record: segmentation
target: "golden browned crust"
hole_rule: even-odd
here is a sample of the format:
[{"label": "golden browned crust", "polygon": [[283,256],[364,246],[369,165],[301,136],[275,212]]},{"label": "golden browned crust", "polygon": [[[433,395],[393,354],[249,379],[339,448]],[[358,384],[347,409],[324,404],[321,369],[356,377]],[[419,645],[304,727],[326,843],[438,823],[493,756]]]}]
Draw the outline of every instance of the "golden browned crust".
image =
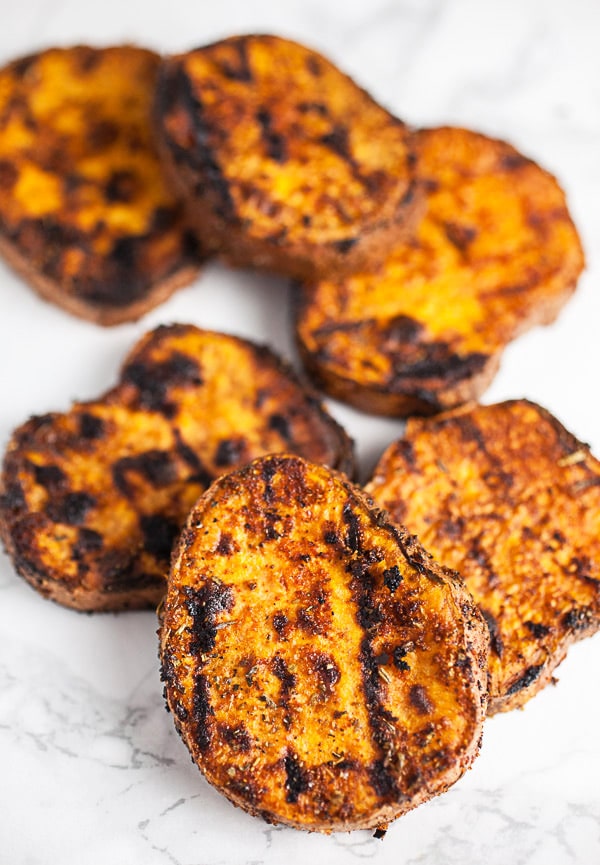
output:
[{"label": "golden browned crust", "polygon": [[413,223],[419,200],[413,178],[409,131],[406,126],[374,102],[369,95],[318,53],[294,42],[269,35],[236,36],[163,61],[159,77],[156,108],[158,130],[164,156],[180,193],[188,199],[189,209],[203,244],[234,264],[268,269],[302,278],[319,278],[323,274],[347,273],[374,264]]},{"label": "golden browned crust", "polygon": [[446,789],[461,776],[478,752],[486,704],[488,634],[483,620],[456,574],[438,566],[413,538],[387,521],[360,491],[339,474],[290,455],[266,456],[216,481],[195,505],[174,556],[161,618],[161,658],[166,697],[179,732],[204,776],[235,804],[271,823],[285,823],[299,829],[328,832],[380,826]]},{"label": "golden browned crust", "polygon": [[600,626],[600,463],[550,413],[531,402],[520,400],[489,406],[466,407],[426,420],[410,419],[403,439],[392,445],[382,458],[366,490],[395,519],[417,533],[423,544],[438,560],[460,572],[488,622],[491,636],[489,713],[520,707],[546,684],[571,643],[595,632]]},{"label": "golden browned crust", "polygon": [[182,207],[165,182],[153,137],[151,110],[159,56],[131,45],[100,49],[78,46],[64,49],[53,49],[19,59],[0,70],[0,253],[43,297],[76,315],[105,326],[136,319],[195,277],[201,263],[196,239],[185,223]]},{"label": "golden browned crust", "polygon": [[18,572],[43,595],[80,610],[110,610],[156,606],[162,596],[172,543],[195,500],[216,476],[262,454],[286,449],[352,473],[352,445],[347,436],[285,364],[266,348],[228,335],[199,330],[193,326],[177,325],[155,329],[144,337],[125,361],[118,385],[95,401],[75,404],[69,412],[32,418],[15,432],[6,452],[0,495],[0,534]]},{"label": "golden browned crust", "polygon": [[413,239],[398,243],[390,257],[369,273],[298,287],[296,298],[295,322],[298,345],[306,368],[317,383],[330,394],[363,410],[386,415],[428,414],[478,398],[494,377],[505,345],[533,325],[551,323],[574,290],[584,262],[580,241],[567,209],[564,194],[552,176],[504,142],[459,128],[436,128],[416,133],[417,175],[427,192],[427,211]]}]

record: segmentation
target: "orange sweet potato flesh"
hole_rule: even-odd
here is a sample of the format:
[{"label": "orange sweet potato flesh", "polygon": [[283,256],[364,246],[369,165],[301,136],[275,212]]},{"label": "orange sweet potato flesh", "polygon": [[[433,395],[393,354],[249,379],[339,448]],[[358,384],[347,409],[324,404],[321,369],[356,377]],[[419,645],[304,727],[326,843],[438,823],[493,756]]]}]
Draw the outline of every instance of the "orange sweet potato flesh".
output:
[{"label": "orange sweet potato flesh", "polygon": [[410,131],[325,58],[299,43],[269,35],[236,36],[165,60],[159,78],[156,105],[157,126],[164,156],[179,192],[188,199],[189,211],[203,244],[235,265],[257,267],[305,278],[352,271],[376,262],[412,222],[418,201],[415,195]]},{"label": "orange sweet potato flesh", "polygon": [[490,406],[465,407],[431,419],[409,419],[405,437],[388,448],[366,489],[379,506],[414,532],[439,561],[459,571],[489,624],[491,636],[489,713],[520,707],[546,684],[571,643],[595,632],[600,626],[600,463],[549,412],[526,400],[517,400]]},{"label": "orange sweet potato flesh", "polygon": [[427,193],[427,209],[413,239],[399,242],[390,256],[372,270],[340,280],[324,279],[298,289],[295,314],[297,339],[305,365],[314,380],[330,394],[368,412],[396,416],[431,413],[477,399],[496,373],[504,347],[532,325],[551,323],[574,290],[584,262],[581,245],[557,180],[506,143],[464,129],[444,127],[420,131],[415,137],[417,174]]},{"label": "orange sweet potato flesh", "polygon": [[380,826],[448,787],[464,772],[477,754],[486,704],[488,637],[485,624],[457,575],[438,566],[411,536],[390,524],[355,486],[335,472],[292,455],[270,455],[217,480],[194,506],[173,559],[161,621],[161,656],[168,703],[179,731],[204,776],[235,804],[271,822],[323,832]]},{"label": "orange sweet potato flesh", "polygon": [[199,330],[187,324],[159,328],[143,337],[126,360],[118,385],[96,400],[74,405],[69,412],[32,418],[14,433],[5,456],[0,496],[0,533],[18,572],[39,592],[65,605],[84,610],[110,610],[156,606],[163,595],[172,543],[195,500],[216,476],[264,453],[286,450],[352,472],[352,450],[349,438],[282,362],[268,349],[228,335]]},{"label": "orange sweet potato flesh", "polygon": [[200,263],[196,241],[184,222],[182,207],[165,182],[153,136],[151,109],[159,56],[131,45],[101,49],[78,46],[64,49],[52,49],[17,60],[0,70],[0,251],[42,296],[78,316],[106,325],[135,319],[195,277]]}]

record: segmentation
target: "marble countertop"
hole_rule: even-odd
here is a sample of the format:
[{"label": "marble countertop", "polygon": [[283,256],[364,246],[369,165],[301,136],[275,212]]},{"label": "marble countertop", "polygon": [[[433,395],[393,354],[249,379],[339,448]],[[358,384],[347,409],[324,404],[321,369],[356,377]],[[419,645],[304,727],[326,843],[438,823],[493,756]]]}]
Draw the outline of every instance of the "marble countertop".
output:
[{"label": "marble countertop", "polygon": [[[87,616],[44,601],[15,575],[7,557],[0,556],[0,860],[13,865],[121,865],[216,865],[307,862],[345,863],[364,860],[405,865],[519,865],[596,865],[600,860],[600,687],[600,634],[575,646],[557,672],[558,683],[538,695],[525,709],[487,720],[481,755],[467,775],[448,792],[395,822],[382,842],[367,832],[323,836],[270,827],[234,808],[204,782],[179,739],[164,706],[158,674],[156,620],[152,613]],[[525,396],[544,404],[600,455],[600,414],[597,397],[600,362],[600,58],[597,43],[600,10],[596,0],[398,0],[260,0],[220,0],[216,3],[54,0],[1,1],[0,62],[51,44],[134,42],[165,51],[182,50],[234,32],[275,32],[302,40],[325,52],[396,113],[413,124],[462,124],[509,140],[560,177],[584,241],[589,265],[576,294],[554,326],[533,331],[511,345],[485,401]],[[0,442],[3,449],[13,428],[32,414],[66,409],[72,400],[95,396],[113,382],[121,358],[142,332],[162,322],[187,321],[268,341],[291,358],[285,282],[261,275],[236,274],[210,264],[197,282],[135,324],[104,330],[72,318],[39,300],[14,274],[0,264],[1,295],[0,338]],[[332,411],[356,439],[364,475],[401,428],[400,422],[370,418],[331,402]]]}]

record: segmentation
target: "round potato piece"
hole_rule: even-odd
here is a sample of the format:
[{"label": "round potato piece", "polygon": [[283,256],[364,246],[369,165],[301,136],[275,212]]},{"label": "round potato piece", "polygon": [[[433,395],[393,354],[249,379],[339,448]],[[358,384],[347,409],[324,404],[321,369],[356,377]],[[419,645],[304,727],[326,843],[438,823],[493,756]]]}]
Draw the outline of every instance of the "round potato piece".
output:
[{"label": "round potato piece", "polygon": [[75,315],[106,326],[136,319],[195,277],[201,263],[196,241],[184,222],[182,207],[165,183],[153,137],[151,110],[159,57],[150,51],[128,45],[101,49],[79,46],[51,50],[19,59],[0,70],[0,251],[12,266],[44,297]]},{"label": "round potato piece", "polygon": [[156,107],[159,135],[178,190],[186,197],[202,243],[235,265],[260,267],[302,278],[316,278],[324,274],[346,273],[375,264],[413,220],[418,202],[414,185],[409,132],[403,123],[391,115],[324,57],[299,44],[267,34],[235,37],[164,60],[159,79]]},{"label": "round potato piece", "polygon": [[487,620],[491,634],[489,714],[521,706],[552,679],[552,673],[571,643],[595,632],[600,626],[600,463],[549,412],[523,399],[490,406],[467,407],[427,420],[409,419],[405,437],[390,447],[383,456],[367,489],[378,505],[420,537],[423,544],[441,562],[458,570]]},{"label": "round potato piece", "polygon": [[427,193],[427,209],[414,238],[398,242],[391,255],[370,271],[340,280],[325,279],[298,288],[295,303],[296,338],[307,370],[320,387],[336,398],[372,413],[394,416],[428,414],[478,398],[496,374],[504,346],[533,325],[551,323],[574,290],[584,262],[582,248],[559,185],[552,176],[504,142],[460,128],[438,128],[420,131],[415,137],[418,176]]},{"label": "round potato piece", "polygon": [[331,470],[291,455],[270,455],[217,480],[194,507],[174,557],[161,616],[160,644],[167,700],[179,732],[206,778],[234,803],[272,823],[284,823],[299,829],[328,832],[380,826],[447,788],[461,776],[477,754],[486,704],[488,638],[485,624],[457,575],[438,566],[411,536],[387,522],[358,488]]},{"label": "round potato piece", "polygon": [[67,606],[83,610],[111,610],[156,606],[163,596],[172,544],[198,495],[219,475],[265,453],[288,450],[352,473],[353,467],[352,445],[347,436],[285,364],[268,349],[228,335],[200,330],[192,326],[175,325],[150,332],[140,341],[126,360],[117,386],[93,402],[75,404],[69,412],[32,418],[15,432],[6,453],[0,493],[0,533],[19,573],[40,593]]}]

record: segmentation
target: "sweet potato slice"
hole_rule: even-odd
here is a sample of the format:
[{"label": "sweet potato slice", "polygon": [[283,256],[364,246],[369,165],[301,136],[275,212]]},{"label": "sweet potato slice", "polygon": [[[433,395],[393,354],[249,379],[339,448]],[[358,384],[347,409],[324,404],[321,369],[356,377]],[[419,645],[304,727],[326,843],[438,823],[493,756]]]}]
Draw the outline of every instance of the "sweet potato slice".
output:
[{"label": "sweet potato slice", "polygon": [[363,410],[386,415],[428,414],[478,398],[496,373],[504,346],[534,324],[550,324],[573,292],[583,265],[583,252],[560,187],[552,176],[506,143],[460,128],[435,128],[416,134],[417,173],[427,192],[427,209],[413,239],[398,243],[390,257],[371,271],[341,280],[324,280],[298,288],[295,317],[297,340],[307,370],[326,392]]},{"label": "sweet potato slice", "polygon": [[546,684],[571,643],[595,632],[600,626],[600,463],[549,412],[523,399],[490,406],[465,407],[427,420],[410,419],[403,439],[392,445],[382,458],[367,489],[378,505],[417,534],[423,544],[442,563],[459,571],[488,622],[491,635],[489,713],[520,707]]},{"label": "sweet potato slice", "polygon": [[185,224],[182,208],[164,180],[153,138],[151,110],[159,56],[131,45],[101,49],[79,46],[65,49],[53,49],[19,59],[0,70],[0,251],[42,296],[78,316],[105,325],[136,319],[196,276],[200,263],[196,240]]},{"label": "sweet potato slice", "polygon": [[66,605],[87,611],[156,606],[162,596],[172,543],[195,500],[217,475],[264,453],[289,450],[352,472],[352,453],[349,438],[281,361],[269,350],[237,338],[180,324],[151,331],[140,341],[126,361],[118,385],[96,401],[75,404],[69,412],[32,418],[15,432],[5,456],[0,503],[0,532],[18,572],[43,594]]},{"label": "sweet potato slice", "polygon": [[236,36],[165,60],[159,78],[156,113],[165,159],[181,194],[186,196],[202,242],[235,265],[254,266],[305,278],[316,278],[325,273],[350,272],[377,262],[414,218],[416,202],[408,127],[387,112],[328,60],[302,45],[271,35]]},{"label": "sweet potato slice", "polygon": [[412,537],[385,520],[362,493],[339,474],[291,455],[270,455],[217,480],[195,505],[174,556],[161,621],[161,658],[166,697],[179,732],[204,776],[235,804],[269,821],[317,832],[375,827],[392,819],[447,788],[462,775],[477,754],[486,704],[488,634],[483,620],[456,574],[437,565]]}]

